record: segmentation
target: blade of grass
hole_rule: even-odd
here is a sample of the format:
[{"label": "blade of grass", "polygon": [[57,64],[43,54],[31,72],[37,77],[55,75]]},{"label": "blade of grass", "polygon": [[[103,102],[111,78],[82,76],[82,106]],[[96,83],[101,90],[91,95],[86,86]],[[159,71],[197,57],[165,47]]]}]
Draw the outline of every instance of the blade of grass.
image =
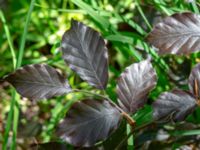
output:
[{"label": "blade of grass", "polygon": [[11,128],[12,121],[14,109],[15,96],[16,94],[15,90],[13,88],[12,93],[12,97],[10,107],[10,112],[9,110],[8,117],[6,123],[5,131],[3,139],[5,139],[3,141],[2,150],[6,150],[7,149],[7,145],[9,136],[9,132]]},{"label": "blade of grass", "polygon": [[[128,150],[134,150],[134,142],[133,133],[128,139],[127,143],[128,141]],[[131,133],[132,128],[128,123],[127,125],[127,136],[130,132]]]},{"label": "blade of grass", "polygon": [[[132,44],[130,45],[134,44],[135,41],[136,43],[136,47],[141,46],[139,47],[143,47],[144,50],[152,56],[152,57],[159,65],[165,72],[169,71],[169,67],[168,66],[165,62],[164,59],[160,58],[156,52],[150,47],[141,39],[139,37],[137,38],[132,38],[136,36],[132,36],[124,35],[117,34],[111,35],[111,34],[105,37],[105,39],[112,41],[114,41],[123,43]],[[137,56],[138,60],[141,60],[141,57],[140,56],[135,54]]]},{"label": "blade of grass", "polygon": [[198,135],[200,134],[200,130],[177,130],[169,133],[172,135],[175,136],[185,136]]},{"label": "blade of grass", "polygon": [[194,13],[195,12],[197,14],[199,14],[199,10],[197,6],[196,1],[194,1],[190,3],[190,6]]},{"label": "blade of grass", "polygon": [[83,10],[81,10],[79,9],[80,10],[72,9],[74,10],[70,9],[66,9],[54,8],[49,8],[36,3],[35,6],[43,9],[48,9],[49,10],[61,12],[72,13],[78,13],[85,14],[87,13]]},{"label": "blade of grass", "polygon": [[18,125],[19,111],[19,102],[20,98],[18,94],[15,94],[15,96],[14,101],[15,99],[14,104],[14,108],[13,112],[14,110],[13,119],[13,123],[12,121],[13,125],[13,135],[12,139],[11,150],[15,150],[16,148],[16,143],[17,133]]},{"label": "blade of grass", "polygon": [[13,68],[15,71],[16,63],[16,56],[14,48],[12,43],[13,43],[10,35],[9,28],[8,27],[3,13],[1,9],[0,11],[0,18],[3,24],[4,30],[6,35],[6,39],[7,38],[11,53],[12,57],[13,64]]},{"label": "blade of grass", "polygon": [[31,0],[30,8],[29,9],[26,20],[24,29],[21,40],[20,44],[19,53],[18,57],[17,62],[16,68],[18,69],[21,65],[24,52],[25,42],[26,42],[26,38],[28,27],[30,20],[32,11],[33,11],[35,0]]},{"label": "blade of grass", "polygon": [[[144,50],[152,56],[156,62],[160,62],[160,64],[161,68],[162,68],[167,72],[169,69],[168,65],[164,62],[164,60],[159,57],[157,53],[153,50],[144,42],[140,40],[137,40],[141,42],[144,49]],[[142,8],[141,8],[139,3],[138,0],[136,0],[136,6],[139,12],[146,24],[149,29],[152,30],[152,26],[150,24],[143,11]]]},{"label": "blade of grass", "polygon": [[168,16],[172,15],[174,13],[171,9],[167,8],[161,3],[163,1],[156,0],[152,1],[154,2],[154,6],[155,6],[162,11]]},{"label": "blade of grass", "polygon": [[[24,50],[26,39],[26,38],[28,27],[30,20],[32,11],[33,11],[35,0],[31,0],[30,8],[29,9],[26,19],[25,25],[22,36],[20,44],[19,53],[17,61],[16,68],[19,68],[21,66],[22,62],[23,54],[24,54]],[[15,104],[14,108],[13,125],[13,133],[11,149],[14,150],[16,149],[16,145],[17,131],[18,126],[19,112],[19,100],[17,97],[14,103]]]},{"label": "blade of grass", "polygon": [[90,16],[101,25],[102,28],[107,29],[108,29],[110,25],[108,21],[97,13],[93,8],[90,8],[92,7],[88,5],[81,0],[73,0],[71,1],[79,7],[87,11]]},{"label": "blade of grass", "polygon": [[[16,93],[14,89],[12,89],[12,95],[10,107],[10,111],[9,111],[6,125],[5,130],[3,141],[2,149],[5,150],[7,149],[7,145],[9,136],[9,134],[11,127],[13,116],[14,111],[15,99]],[[5,31],[6,37],[8,42],[12,57],[13,66],[13,70],[17,69],[16,68],[16,56],[13,44],[13,42],[10,35],[9,29],[7,25],[6,20],[5,18],[2,10],[0,10],[0,18],[3,23],[3,26]]]},{"label": "blade of grass", "polygon": [[141,8],[139,3],[138,0],[136,0],[136,7],[138,10],[141,16],[149,29],[150,30],[152,30],[152,26],[150,24],[148,20],[143,12],[142,8]]}]

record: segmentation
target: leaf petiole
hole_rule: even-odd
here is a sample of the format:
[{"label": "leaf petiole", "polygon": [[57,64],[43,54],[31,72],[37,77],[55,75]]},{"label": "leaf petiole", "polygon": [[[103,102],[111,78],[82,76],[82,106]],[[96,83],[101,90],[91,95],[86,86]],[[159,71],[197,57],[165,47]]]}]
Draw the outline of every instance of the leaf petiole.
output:
[{"label": "leaf petiole", "polygon": [[198,84],[196,78],[194,81],[194,94],[196,97],[197,105],[200,106],[200,101],[198,91],[199,89]]}]

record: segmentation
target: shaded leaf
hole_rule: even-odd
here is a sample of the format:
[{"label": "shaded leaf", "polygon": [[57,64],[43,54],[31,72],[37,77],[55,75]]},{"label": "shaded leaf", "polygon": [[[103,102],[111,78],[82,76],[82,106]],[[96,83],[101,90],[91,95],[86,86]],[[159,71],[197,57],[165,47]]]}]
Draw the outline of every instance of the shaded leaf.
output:
[{"label": "shaded leaf", "polygon": [[33,144],[28,148],[31,150],[103,150],[105,149],[101,146],[96,146],[87,148],[73,147],[73,146],[66,143],[60,142],[49,142],[47,143]]},{"label": "shaded leaf", "polygon": [[42,124],[41,124],[38,122],[36,122],[32,120],[28,120],[26,124],[19,124],[18,131],[18,136],[24,138],[35,137],[41,133],[42,129]]},{"label": "shaded leaf", "polygon": [[189,77],[189,81],[188,85],[189,83],[189,88],[192,93],[198,98],[199,98],[200,94],[200,88],[199,90],[200,86],[200,63],[196,65],[192,70]]},{"label": "shaded leaf", "polygon": [[105,89],[108,81],[108,59],[107,48],[105,47],[105,43],[103,39],[100,35],[99,33],[92,29],[79,22],[72,20],[71,26],[70,30],[66,31],[63,36],[62,41],[62,45],[63,59],[69,64],[70,68],[76,72],[82,79],[86,81],[91,85],[99,89]]},{"label": "shaded leaf", "polygon": [[43,64],[35,64],[33,65],[28,65],[21,68],[17,70],[13,73],[9,75],[5,78],[5,80],[12,84],[21,95],[30,99],[35,100],[47,98],[50,98],[57,95],[61,95],[67,93],[71,91],[71,89],[66,79],[58,72],[53,67]]},{"label": "shaded leaf", "polygon": [[65,144],[67,143],[53,142],[47,142],[49,143],[34,144],[29,147],[29,149],[34,150],[56,150],[54,149],[61,150],[72,150],[75,148],[72,148],[72,146]]},{"label": "shaded leaf", "polygon": [[148,94],[155,86],[157,81],[157,78],[156,73],[151,64],[149,60],[145,60],[138,63],[135,63],[128,67],[126,69],[121,75],[118,80],[117,87],[117,92],[119,100],[119,103],[121,107],[125,111],[129,113],[135,113],[139,108],[143,107],[146,102]]},{"label": "shaded leaf", "polygon": [[165,92],[161,94],[158,98],[153,104],[153,118],[156,120],[160,120],[165,119],[169,117],[171,117],[170,119],[174,120],[175,121],[181,121],[185,119],[189,114],[193,112],[197,105],[196,106],[196,101],[192,94],[186,91],[176,89],[170,92]]},{"label": "shaded leaf", "polygon": [[187,12],[185,13],[178,13],[166,18],[161,22],[155,25],[155,26],[152,32],[148,35],[147,40],[153,45],[158,48],[159,48],[159,54],[188,54],[200,50],[200,16],[198,15]]},{"label": "shaded leaf", "polygon": [[103,100],[82,100],[84,101],[77,102],[72,106],[63,122],[61,122],[57,131],[57,133],[62,139],[75,146],[88,147],[93,146],[95,143],[106,139],[113,131],[117,129],[120,123],[122,117],[120,113],[116,107],[112,105],[109,101]]},{"label": "shaded leaf", "polygon": [[[119,146],[120,142],[127,136],[126,129],[127,122],[124,120],[123,120],[117,130],[107,139],[105,139],[107,140],[103,142],[104,150],[108,150],[117,149],[117,146]],[[126,150],[127,148],[127,144],[125,141],[120,147],[121,149],[125,149]]]}]

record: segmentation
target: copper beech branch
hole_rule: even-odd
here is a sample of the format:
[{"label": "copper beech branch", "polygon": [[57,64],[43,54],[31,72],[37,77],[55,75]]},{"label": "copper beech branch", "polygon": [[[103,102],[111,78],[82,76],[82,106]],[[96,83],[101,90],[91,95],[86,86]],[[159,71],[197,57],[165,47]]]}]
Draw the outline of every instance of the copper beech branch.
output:
[{"label": "copper beech branch", "polygon": [[194,81],[194,95],[196,96],[197,100],[197,105],[200,106],[200,101],[198,91],[199,89],[198,84],[196,78]]},{"label": "copper beech branch", "polygon": [[91,95],[94,95],[108,100],[114,105],[115,105],[116,108],[121,112],[122,116],[126,119],[128,124],[130,124],[131,127],[134,127],[136,122],[134,121],[136,120],[132,119],[132,117],[127,113],[123,110],[115,103],[107,96],[103,95],[88,91],[85,90],[75,89],[71,91],[74,92],[80,92]]}]

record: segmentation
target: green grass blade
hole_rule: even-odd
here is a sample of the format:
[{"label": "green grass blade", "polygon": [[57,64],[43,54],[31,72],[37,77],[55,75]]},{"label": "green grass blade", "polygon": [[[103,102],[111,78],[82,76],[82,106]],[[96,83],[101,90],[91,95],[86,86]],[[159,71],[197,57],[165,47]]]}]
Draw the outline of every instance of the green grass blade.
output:
[{"label": "green grass blade", "polygon": [[[132,134],[128,139],[127,143],[128,141],[128,150],[134,150],[134,139]],[[128,123],[127,126],[127,135],[131,133],[132,128]]]},{"label": "green grass blade", "polygon": [[8,114],[8,117],[6,123],[5,131],[3,139],[4,139],[2,147],[2,150],[7,150],[7,145],[9,136],[9,132],[11,128],[12,121],[13,115],[14,110],[15,98],[16,93],[14,89],[12,91],[12,97],[10,106],[10,110]]},{"label": "green grass blade", "polygon": [[158,9],[159,9],[167,15],[167,16],[171,16],[174,12],[170,9],[165,7],[162,3],[162,1],[156,0],[152,1],[154,2],[154,4],[157,8]]},{"label": "green grass blade", "polygon": [[11,150],[15,150],[16,148],[16,143],[17,133],[18,125],[19,111],[19,102],[20,98],[19,100],[19,95],[16,94],[15,99],[14,109],[13,120],[13,134],[12,141]]},{"label": "green grass blade", "polygon": [[200,130],[177,130],[169,133],[172,135],[175,136],[189,136],[196,135],[200,135]]},{"label": "green grass blade", "polygon": [[[13,116],[14,111],[15,99],[16,93],[14,89],[12,91],[12,97],[10,106],[10,110],[8,114],[8,117],[6,122],[7,122],[6,124],[4,136],[4,140],[3,142],[2,149],[5,150],[7,149],[7,145],[9,136],[9,134],[11,127]],[[9,45],[12,57],[13,67],[14,71],[16,67],[16,61],[17,63],[15,51],[14,49],[13,42],[10,35],[9,29],[6,23],[6,20],[2,11],[1,9],[0,12],[0,18],[3,23],[4,30],[5,30],[6,37]]]},{"label": "green grass blade", "polygon": [[102,17],[92,8],[91,7],[91,6],[85,3],[81,0],[72,0],[73,3],[76,4],[76,5],[84,10],[86,10],[89,15],[97,22],[101,25],[101,27],[105,28],[103,29],[108,29],[110,25],[109,24],[109,23],[106,19]]},{"label": "green grass blade", "polygon": [[138,0],[136,0],[136,6],[139,12],[147,26],[150,30],[152,30],[152,26],[150,24],[143,11],[142,8],[141,8],[139,3]]},{"label": "green grass blade", "polygon": [[16,56],[13,44],[11,43],[13,43],[10,35],[9,29],[6,23],[6,20],[2,11],[1,9],[0,12],[0,16],[2,23],[3,21],[3,26],[5,31],[6,37],[7,38],[11,53],[12,57],[13,65],[13,69],[15,69],[17,60],[16,61]]},{"label": "green grass blade", "polygon": [[[22,36],[20,45],[19,54],[18,56],[16,68],[19,68],[21,65],[24,52],[25,42],[26,42],[26,38],[28,27],[30,20],[32,11],[33,11],[35,0],[32,0],[30,6],[26,20],[25,25]],[[13,133],[11,149],[14,150],[16,149],[16,145],[17,131],[18,127],[19,111],[19,100],[17,97],[14,102],[15,105],[14,108],[13,125]]]},{"label": "green grass blade", "polygon": [[110,41],[114,41],[124,43],[133,44],[134,43],[134,39],[130,37],[118,34],[114,34],[114,35],[111,34],[107,36],[104,38]]},{"label": "green grass blade", "polygon": [[40,8],[49,10],[61,12],[70,13],[76,13],[87,14],[86,11],[82,10],[78,9],[80,10],[72,9],[66,9],[56,8],[52,8],[46,7],[36,3],[35,6]]},{"label": "green grass blade", "polygon": [[197,14],[199,14],[199,10],[197,4],[196,6],[196,1],[194,1],[190,3],[190,6],[194,13],[195,12]]},{"label": "green grass blade", "polygon": [[30,6],[26,20],[24,29],[21,40],[20,44],[19,53],[17,61],[17,65],[16,68],[19,68],[21,65],[24,52],[25,42],[26,42],[26,38],[28,27],[28,25],[30,21],[32,11],[33,11],[35,0],[31,0],[31,2]]}]

